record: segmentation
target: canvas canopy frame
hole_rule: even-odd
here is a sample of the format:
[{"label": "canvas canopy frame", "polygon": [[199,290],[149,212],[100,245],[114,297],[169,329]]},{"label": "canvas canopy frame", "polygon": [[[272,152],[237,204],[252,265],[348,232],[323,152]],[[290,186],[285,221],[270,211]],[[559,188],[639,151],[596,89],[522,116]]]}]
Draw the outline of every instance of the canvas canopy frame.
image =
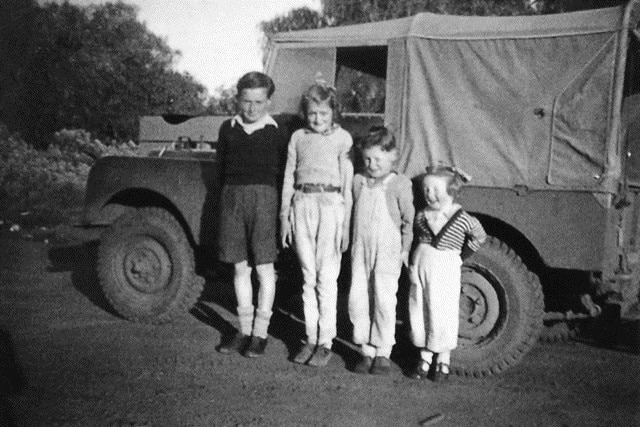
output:
[{"label": "canvas canopy frame", "polygon": [[395,131],[400,145],[399,170],[414,177],[427,165],[441,162],[456,165],[470,173],[476,186],[539,189],[581,189],[594,192],[615,193],[621,178],[620,115],[629,33],[637,32],[640,8],[635,0],[625,6],[560,14],[510,17],[484,17],[452,16],[423,13],[411,17],[381,22],[277,34],[271,39],[266,71],[273,76],[277,87],[273,102],[278,112],[297,112],[301,93],[320,71],[332,85],[336,74],[336,59],[341,48],[387,46],[385,123]]}]

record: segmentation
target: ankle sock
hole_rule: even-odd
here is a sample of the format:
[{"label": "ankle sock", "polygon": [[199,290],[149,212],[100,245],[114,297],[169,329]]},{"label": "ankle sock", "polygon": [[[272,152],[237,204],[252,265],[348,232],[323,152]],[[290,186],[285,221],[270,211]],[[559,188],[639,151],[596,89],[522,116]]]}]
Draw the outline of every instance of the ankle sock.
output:
[{"label": "ankle sock", "polygon": [[238,306],[237,309],[239,319],[240,327],[240,332],[247,336],[252,334],[254,319],[254,307],[252,304],[251,306],[243,307]]},{"label": "ankle sock", "polygon": [[253,335],[262,338],[266,338],[268,333],[268,329],[270,322],[270,320],[272,313],[271,311],[263,311],[257,308],[255,316],[253,327]]}]

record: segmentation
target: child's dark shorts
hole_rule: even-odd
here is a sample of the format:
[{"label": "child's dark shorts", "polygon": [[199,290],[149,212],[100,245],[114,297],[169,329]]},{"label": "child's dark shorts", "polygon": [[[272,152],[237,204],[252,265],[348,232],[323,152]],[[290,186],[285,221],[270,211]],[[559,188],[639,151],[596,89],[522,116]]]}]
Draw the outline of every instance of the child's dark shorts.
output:
[{"label": "child's dark shorts", "polygon": [[276,187],[265,185],[252,184],[250,185],[225,185],[222,190],[219,241],[219,257],[220,261],[234,264],[247,260],[254,265],[273,263],[277,257],[277,223],[278,197]]}]

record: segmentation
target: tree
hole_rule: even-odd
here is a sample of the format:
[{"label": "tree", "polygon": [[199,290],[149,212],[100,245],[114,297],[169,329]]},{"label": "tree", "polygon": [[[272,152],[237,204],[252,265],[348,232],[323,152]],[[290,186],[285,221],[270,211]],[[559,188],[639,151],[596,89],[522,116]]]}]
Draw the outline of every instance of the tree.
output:
[{"label": "tree", "polygon": [[263,62],[266,60],[266,55],[268,50],[269,39],[274,33],[300,30],[321,28],[333,25],[333,23],[329,17],[323,13],[311,9],[306,6],[301,8],[293,9],[287,13],[276,17],[267,21],[263,21],[259,24],[260,28],[264,35],[262,40]]},{"label": "tree", "polygon": [[206,113],[210,115],[234,115],[237,111],[236,91],[234,87],[229,87],[219,86],[214,91],[214,93],[209,100],[207,104]]},{"label": "tree", "polygon": [[174,72],[173,67],[179,52],[170,48],[165,41],[152,33],[137,18],[137,9],[120,1],[82,8],[65,2],[61,4],[51,3],[40,6],[33,0],[10,0],[0,5],[0,51],[12,60],[0,67],[0,81],[12,82],[0,94],[0,121],[6,122],[12,129],[21,131],[31,140],[42,146],[53,132],[62,128],[83,128],[100,136],[121,139],[131,139],[137,136],[138,120],[141,115],[174,112],[198,114],[203,112],[207,90],[189,74]]},{"label": "tree", "polygon": [[304,29],[320,28],[330,26],[331,22],[323,13],[313,10],[307,7],[302,7],[290,11],[286,14],[278,16],[268,21],[264,21],[260,23],[260,27],[264,34],[268,36],[277,32],[292,31]]},{"label": "tree", "polygon": [[32,32],[33,24],[41,11],[35,0],[7,0],[0,3],[0,59],[0,108],[0,120],[4,120],[9,127],[16,129],[15,123],[21,119],[18,111],[25,111],[25,99],[21,95],[24,91],[24,75],[30,58],[35,53],[32,44]]},{"label": "tree", "polygon": [[323,0],[323,13],[334,21],[338,25],[367,22],[399,18],[413,15],[420,12],[428,12],[441,14],[486,16],[490,15],[518,15],[542,13],[557,11],[557,4],[563,2],[551,2],[544,0],[469,0],[465,1],[451,0]]}]

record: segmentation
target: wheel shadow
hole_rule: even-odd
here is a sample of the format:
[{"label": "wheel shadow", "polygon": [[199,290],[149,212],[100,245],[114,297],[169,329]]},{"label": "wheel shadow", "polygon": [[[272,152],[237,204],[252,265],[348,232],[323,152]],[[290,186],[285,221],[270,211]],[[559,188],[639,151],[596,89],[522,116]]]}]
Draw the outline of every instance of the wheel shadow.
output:
[{"label": "wheel shadow", "polygon": [[98,241],[91,241],[82,243],[51,247],[48,252],[48,256],[50,264],[47,268],[47,271],[54,272],[65,272],[70,271],[72,284],[74,288],[84,295],[91,303],[108,313],[117,317],[122,318],[111,306],[100,287],[96,269],[98,256]]},{"label": "wheel shadow", "polygon": [[9,332],[0,327],[0,425],[10,427],[17,426],[14,410],[8,397],[19,394],[26,386],[26,379],[22,368],[18,362],[12,338]]},{"label": "wheel shadow", "polygon": [[[278,279],[276,287],[276,296],[269,331],[270,336],[283,342],[287,349],[290,361],[295,355],[305,340],[305,331],[302,298],[302,277],[300,267],[295,254],[289,251],[283,251],[276,264]],[[51,272],[71,272],[72,285],[95,306],[116,317],[122,318],[111,306],[100,288],[96,269],[98,250],[98,240],[84,243],[51,247],[48,252],[50,266],[46,269]],[[236,327],[207,303],[213,303],[221,307],[235,316],[237,306],[233,284],[233,266],[215,263],[206,273],[206,283],[201,296],[190,312],[199,321],[219,331],[222,343],[234,336],[237,331]],[[349,277],[350,266],[347,258],[343,263],[338,284],[337,323],[337,337],[334,341],[333,350],[344,362],[346,369],[352,371],[361,357],[358,347],[351,342],[352,328],[348,313]],[[407,279],[401,277],[398,295],[396,342],[391,357],[406,376],[413,368],[418,355],[408,337]],[[254,280],[254,295],[257,295],[257,281]]]},{"label": "wheel shadow", "polygon": [[206,303],[213,303],[236,315],[236,309],[235,296],[232,279],[233,275],[232,267],[219,263],[214,263],[211,267],[206,270],[205,283],[202,294],[190,312],[199,321],[217,330],[221,336],[220,342],[226,342],[232,338],[237,331],[236,327],[222,316],[213,308]]},{"label": "wheel shadow", "polygon": [[419,359],[419,350],[412,343],[410,337],[409,310],[409,294],[410,282],[407,268],[403,266],[399,282],[397,297],[396,316],[397,320],[395,337],[396,343],[392,351],[391,360],[398,365],[404,375],[409,376],[415,368]]},{"label": "wheel shadow", "polygon": [[[233,282],[233,265],[218,263],[208,271],[205,287],[199,300],[190,312],[196,319],[217,330],[221,334],[220,343],[229,341],[238,331],[235,325],[224,317],[214,308],[209,304],[212,303],[237,317],[237,304]],[[297,292],[293,290],[290,278],[280,273],[276,286],[276,295],[268,333],[272,338],[280,340],[285,344],[290,358],[297,351],[304,335],[304,324],[298,320],[303,316],[298,309],[301,305],[301,299]],[[259,285],[255,274],[252,278],[254,301],[255,306]]]}]

